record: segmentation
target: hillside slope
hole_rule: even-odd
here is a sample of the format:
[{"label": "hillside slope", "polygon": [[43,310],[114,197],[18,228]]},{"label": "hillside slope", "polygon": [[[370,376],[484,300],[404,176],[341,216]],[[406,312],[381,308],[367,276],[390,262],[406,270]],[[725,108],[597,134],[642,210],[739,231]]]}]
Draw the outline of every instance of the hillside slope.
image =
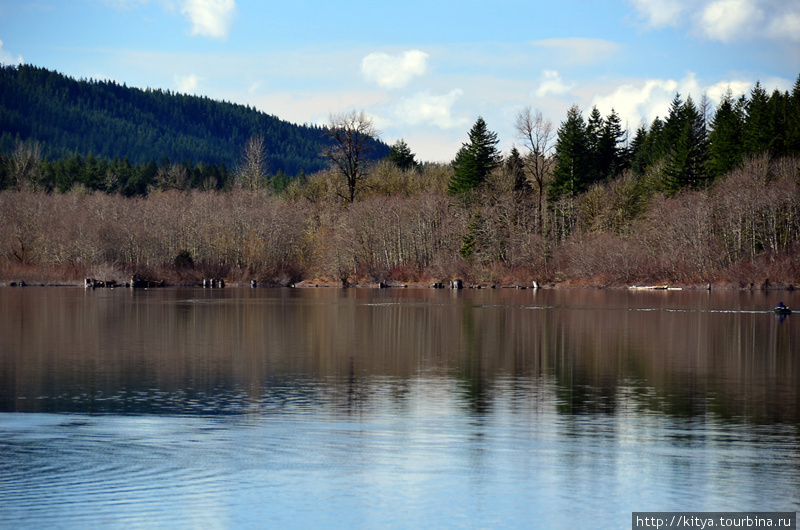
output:
[{"label": "hillside slope", "polygon": [[[155,160],[160,163],[167,156],[172,162],[187,161],[236,167],[242,148],[252,135],[260,133],[265,139],[271,173],[282,171],[288,175],[315,172],[327,166],[319,154],[325,143],[324,131],[321,127],[295,125],[247,106],[175,93],[168,90],[131,88],[112,81],[77,80],[56,72],[30,65],[0,67],[0,153],[10,153],[17,139],[39,141],[44,155],[52,160],[76,154],[91,155],[101,159],[126,158],[135,165]],[[388,154],[389,147],[379,141],[373,155],[379,158]]]}]

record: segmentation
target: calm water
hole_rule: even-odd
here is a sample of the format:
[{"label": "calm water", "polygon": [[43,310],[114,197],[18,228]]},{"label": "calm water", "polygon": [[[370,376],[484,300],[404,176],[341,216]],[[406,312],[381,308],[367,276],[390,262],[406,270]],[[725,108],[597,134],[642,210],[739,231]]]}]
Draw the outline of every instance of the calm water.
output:
[{"label": "calm water", "polygon": [[631,511],[800,511],[800,313],[781,320],[767,311],[780,300],[800,309],[800,293],[479,290],[475,291],[330,289],[170,289],[141,291],[64,288],[0,288],[0,526],[9,528],[160,527],[198,528],[269,527],[415,528],[420,527],[629,528]]}]

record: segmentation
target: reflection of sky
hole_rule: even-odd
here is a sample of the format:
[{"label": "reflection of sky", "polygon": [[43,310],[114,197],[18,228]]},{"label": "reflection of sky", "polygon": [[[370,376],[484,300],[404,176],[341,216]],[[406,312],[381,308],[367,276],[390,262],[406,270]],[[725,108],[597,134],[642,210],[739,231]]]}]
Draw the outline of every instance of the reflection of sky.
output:
[{"label": "reflection of sky", "polygon": [[364,385],[370,401],[345,409],[335,391],[321,392],[304,406],[277,407],[259,414],[207,417],[14,414],[0,414],[0,497],[0,521],[13,526],[46,526],[57,522],[74,527],[97,523],[105,526],[250,527],[256,526],[327,527],[567,527],[591,523],[596,528],[624,528],[632,511],[683,511],[796,510],[800,505],[797,470],[800,466],[795,428],[729,424],[709,418],[686,419],[620,406],[615,414],[558,414],[553,391],[547,384],[499,382],[490,390],[489,406],[478,413],[465,402],[463,392],[453,379],[441,377],[405,381],[400,392],[397,383],[385,378]]},{"label": "reflection of sky", "polygon": [[[521,527],[581,526],[587,517],[599,528],[626,527],[633,510],[791,510],[800,507],[800,452],[797,447],[795,350],[796,326],[777,324],[767,309],[777,303],[765,294],[492,291],[438,292],[431,290],[249,290],[207,294],[209,303],[186,304],[183,290],[137,293],[79,293],[81,311],[75,311],[70,291],[25,291],[25,315],[4,298],[0,307],[0,398],[6,411],[62,411],[66,414],[0,413],[0,521],[10,526],[158,526]],[[169,341],[157,336],[162,327],[171,330]]]}]

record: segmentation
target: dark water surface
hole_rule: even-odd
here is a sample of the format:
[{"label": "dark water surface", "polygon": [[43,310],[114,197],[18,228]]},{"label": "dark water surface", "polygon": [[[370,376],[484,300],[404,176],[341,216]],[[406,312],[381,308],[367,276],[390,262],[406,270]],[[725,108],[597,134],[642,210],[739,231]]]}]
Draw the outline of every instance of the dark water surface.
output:
[{"label": "dark water surface", "polygon": [[266,527],[418,528],[422,527],[629,528],[632,511],[800,511],[800,313],[781,320],[767,310],[779,301],[800,308],[800,295],[793,293],[480,290],[246,289],[85,290],[73,288],[0,288],[0,528],[166,527],[193,528]]}]

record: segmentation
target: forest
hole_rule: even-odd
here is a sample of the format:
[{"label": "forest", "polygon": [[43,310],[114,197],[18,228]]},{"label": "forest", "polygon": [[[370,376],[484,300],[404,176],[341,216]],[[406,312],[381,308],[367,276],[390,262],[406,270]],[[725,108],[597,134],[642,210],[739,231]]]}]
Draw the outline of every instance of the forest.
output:
[{"label": "forest", "polygon": [[324,168],[295,177],[269,172],[269,144],[257,129],[242,141],[230,165],[139,162],[75,153],[48,160],[44,140],[16,139],[10,152],[0,159],[0,281],[33,283],[74,283],[90,277],[123,281],[133,275],[188,285],[213,277],[240,284],[253,279],[268,285],[428,285],[458,278],[474,286],[518,286],[617,287],[637,285],[731,288],[791,288],[800,282],[800,76],[791,91],[768,93],[758,82],[747,95],[735,98],[729,93],[713,108],[705,96],[698,103],[677,93],[667,114],[629,134],[614,111],[604,117],[595,107],[586,115],[574,105],[557,128],[531,107],[521,110],[515,118],[515,146],[508,154],[497,151],[498,137],[480,117],[450,164],[420,163],[403,139],[382,154],[378,134],[367,115],[354,112],[331,117],[317,155]]},{"label": "forest", "polygon": [[[259,134],[264,137],[270,171],[291,176],[318,171],[327,167],[318,155],[327,140],[321,127],[291,124],[250,107],[157,89],[140,89],[118,84],[114,81],[76,80],[54,71],[30,65],[0,65],[0,153],[9,155],[19,141],[39,143],[42,159],[74,165],[91,164],[90,156],[102,163],[115,164],[117,174],[126,173],[122,165],[130,164],[136,169],[134,182],[121,181],[120,187],[124,192],[140,192],[150,174],[151,162],[163,166],[165,161],[185,166],[189,172],[204,174],[190,183],[199,188],[209,173],[219,173],[218,188],[225,187],[226,171],[238,163],[241,148],[252,135]],[[375,152],[386,156],[389,147],[378,143]],[[62,191],[65,186],[63,168],[55,167],[51,172],[60,172]]]}]

